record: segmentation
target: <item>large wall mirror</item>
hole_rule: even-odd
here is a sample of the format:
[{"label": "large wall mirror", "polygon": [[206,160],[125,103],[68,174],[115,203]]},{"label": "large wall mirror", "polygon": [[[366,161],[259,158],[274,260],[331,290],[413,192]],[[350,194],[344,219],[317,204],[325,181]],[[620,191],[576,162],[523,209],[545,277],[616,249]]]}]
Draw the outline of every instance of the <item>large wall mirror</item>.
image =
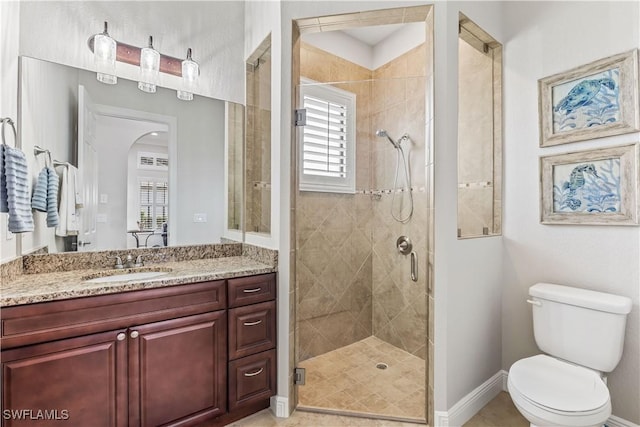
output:
[{"label": "large wall mirror", "polygon": [[[79,223],[77,233],[73,228],[47,227],[46,213],[35,212],[36,230],[22,235],[22,254],[44,247],[50,252],[106,250],[211,243],[219,243],[228,228],[240,229],[241,223],[234,212],[240,211],[242,200],[237,198],[237,191],[227,191],[233,186],[241,188],[242,163],[227,159],[231,152],[235,157],[242,157],[244,106],[201,96],[187,102],[177,99],[175,91],[158,87],[155,94],[142,93],[135,82],[119,78],[117,85],[105,85],[96,80],[95,73],[23,56],[20,63],[20,135],[22,149],[27,155],[34,184],[39,172],[49,164],[62,179],[67,162],[78,168],[78,178],[74,183],[78,199],[64,201],[71,211],[75,205]],[[47,150],[52,154],[32,155],[35,145]]]}]

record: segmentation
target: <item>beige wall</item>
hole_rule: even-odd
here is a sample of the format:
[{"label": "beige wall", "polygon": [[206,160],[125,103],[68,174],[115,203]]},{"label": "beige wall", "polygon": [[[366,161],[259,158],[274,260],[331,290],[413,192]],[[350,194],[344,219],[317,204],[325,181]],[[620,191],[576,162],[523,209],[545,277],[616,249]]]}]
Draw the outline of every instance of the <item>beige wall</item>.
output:
[{"label": "beige wall", "polygon": [[228,103],[227,106],[227,157],[227,199],[227,228],[234,230],[242,230],[242,194],[243,190],[244,128],[244,114],[245,110],[243,105],[234,103]]},{"label": "beige wall", "polygon": [[459,44],[459,69],[458,80],[459,86],[458,139],[458,226],[461,236],[482,236],[485,226],[489,233],[493,233],[494,213],[493,215],[494,196],[493,183],[494,179],[493,164],[493,112],[493,58],[460,39]]},{"label": "beige wall", "polygon": [[246,138],[246,167],[245,228],[246,232],[270,233],[271,229],[271,63],[271,51],[269,47],[265,52],[258,54],[258,58],[249,61],[247,65],[247,104],[246,109],[247,115]]},{"label": "beige wall", "polygon": [[[297,236],[296,283],[298,342],[299,360],[303,360],[355,342],[372,334],[372,312],[371,299],[372,261],[371,238],[372,216],[370,195],[360,194],[343,194],[312,192],[298,192],[296,218]],[[369,116],[371,71],[365,68],[325,52],[303,42],[301,48],[301,76],[320,82],[345,82],[334,86],[356,94],[357,131],[356,148],[356,191],[370,188],[370,131]]]},{"label": "beige wall", "polygon": [[[426,358],[426,305],[426,201],[424,173],[425,151],[425,45],[420,46],[373,71],[303,43],[301,51],[301,75],[318,82],[336,82],[335,87],[356,93],[357,115],[356,191],[382,190],[383,194],[379,199],[360,193],[354,195],[311,192],[300,192],[297,201],[297,311],[299,332],[298,337],[301,360],[350,344],[367,336],[374,335],[411,353]],[[407,132],[411,139],[402,144],[412,169],[414,213],[410,223],[402,225],[391,217],[392,192],[396,163],[396,151],[386,139],[375,137],[375,129],[386,129],[395,140]],[[399,235],[407,235],[412,240],[419,259],[419,281],[410,280],[410,258],[398,253],[394,243]],[[396,210],[402,205],[407,209],[408,195],[401,193],[396,196]],[[404,180],[398,180],[398,187],[404,186]]]},{"label": "beige wall", "polygon": [[[377,69],[373,73],[371,119],[370,135],[375,135],[376,129],[385,129],[393,140],[397,140],[406,132],[411,139],[402,143],[410,168],[414,204],[413,215],[408,223],[403,224],[394,220],[391,214],[392,208],[397,218],[408,213],[408,193],[397,193],[393,206],[393,191],[406,186],[401,162],[397,186],[393,187],[396,169],[397,151],[386,138],[376,138],[372,143],[372,165],[373,189],[382,191],[381,199],[373,201],[373,224],[372,231],[373,253],[373,335],[422,358],[426,358],[427,313],[426,300],[427,209],[425,187],[425,98],[426,46],[422,44]],[[402,235],[409,237],[418,256],[418,282],[413,282],[410,277],[410,257],[399,253],[396,247],[396,239]]]}]

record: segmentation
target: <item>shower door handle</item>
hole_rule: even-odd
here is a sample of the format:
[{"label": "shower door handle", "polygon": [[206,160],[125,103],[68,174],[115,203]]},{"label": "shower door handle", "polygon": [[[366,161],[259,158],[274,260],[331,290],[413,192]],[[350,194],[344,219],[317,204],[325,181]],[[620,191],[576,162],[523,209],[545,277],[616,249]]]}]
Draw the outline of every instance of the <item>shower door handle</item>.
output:
[{"label": "shower door handle", "polygon": [[417,282],[418,278],[418,268],[417,255],[415,251],[412,251],[410,255],[411,267],[411,277],[412,281]]}]

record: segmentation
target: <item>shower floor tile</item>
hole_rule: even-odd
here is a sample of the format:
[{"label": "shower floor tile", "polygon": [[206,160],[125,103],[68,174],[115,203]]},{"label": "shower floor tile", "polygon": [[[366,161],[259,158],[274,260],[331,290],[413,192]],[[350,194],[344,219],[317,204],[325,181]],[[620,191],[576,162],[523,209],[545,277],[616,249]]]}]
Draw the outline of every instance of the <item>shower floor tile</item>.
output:
[{"label": "shower floor tile", "polygon": [[[306,369],[306,385],[298,387],[299,409],[333,411],[416,421],[424,421],[426,405],[425,386],[425,360],[402,350],[375,337],[369,337],[353,344],[301,362],[298,366]],[[387,364],[387,369],[380,369],[375,366],[380,363]]]}]

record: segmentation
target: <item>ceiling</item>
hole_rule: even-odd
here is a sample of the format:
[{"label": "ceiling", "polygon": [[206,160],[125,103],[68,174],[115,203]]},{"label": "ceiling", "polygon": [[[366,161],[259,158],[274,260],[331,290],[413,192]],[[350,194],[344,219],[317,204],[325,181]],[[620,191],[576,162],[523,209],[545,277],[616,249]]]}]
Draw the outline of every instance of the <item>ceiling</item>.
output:
[{"label": "ceiling", "polygon": [[407,24],[400,23],[400,24],[381,25],[365,27],[360,27],[342,30],[340,31],[372,47],[376,46],[380,42]]}]

